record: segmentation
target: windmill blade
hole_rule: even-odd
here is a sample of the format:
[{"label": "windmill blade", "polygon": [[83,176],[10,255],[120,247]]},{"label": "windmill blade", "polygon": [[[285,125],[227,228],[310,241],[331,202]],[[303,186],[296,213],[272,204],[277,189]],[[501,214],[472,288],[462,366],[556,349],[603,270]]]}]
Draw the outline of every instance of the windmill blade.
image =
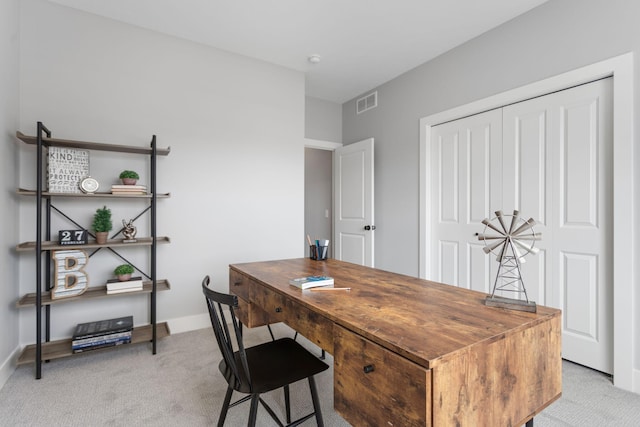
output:
[{"label": "windmill blade", "polygon": [[532,218],[528,220],[523,224],[511,233],[515,236],[531,228],[535,225],[536,225],[536,221]]},{"label": "windmill blade", "polygon": [[519,211],[514,209],[512,219],[508,234],[511,235],[513,230],[517,223],[519,219]]},{"label": "windmill blade", "polygon": [[501,225],[501,226],[505,233],[507,233],[507,229],[503,219],[503,214],[501,210],[499,210],[495,212],[497,218]]},{"label": "windmill blade", "polygon": [[523,240],[533,240],[538,241],[542,239],[542,233],[536,233],[528,235],[523,235],[515,236],[516,239]]},{"label": "windmill blade", "polygon": [[478,240],[488,240],[503,239],[506,237],[504,236],[500,236],[481,234],[477,234],[478,238]]},{"label": "windmill blade", "polygon": [[501,245],[504,244],[504,237],[502,240],[495,243],[490,246],[485,246],[483,249],[483,251],[487,254],[488,254]]},{"label": "windmill blade", "polygon": [[492,224],[490,222],[486,217],[481,223],[492,229],[500,234],[504,236],[505,234],[504,232],[500,230]]},{"label": "windmill blade", "polygon": [[526,260],[524,256],[526,253],[526,251],[524,255],[520,252],[515,245],[511,245],[511,247],[515,256],[521,264],[526,262]]},{"label": "windmill blade", "polygon": [[540,252],[539,248],[527,245],[519,241],[517,240],[519,239],[514,239],[513,242],[517,245],[524,249],[526,249],[528,253],[531,253],[536,254]]}]

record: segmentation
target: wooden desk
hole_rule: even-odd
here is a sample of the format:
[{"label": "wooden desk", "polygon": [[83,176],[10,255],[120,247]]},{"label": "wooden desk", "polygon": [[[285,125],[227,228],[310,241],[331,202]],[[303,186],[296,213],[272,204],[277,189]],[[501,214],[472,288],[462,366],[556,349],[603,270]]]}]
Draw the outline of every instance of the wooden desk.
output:
[{"label": "wooden desk", "polygon": [[[536,314],[484,306],[485,294],[335,260],[315,261],[306,258],[230,265],[230,291],[238,296],[240,301],[239,317],[246,326],[253,327],[269,323],[284,322],[334,356],[334,409],[354,426],[520,426],[561,396],[561,314],[559,310],[539,306]],[[334,277],[336,287],[351,287],[351,291],[316,292],[300,290],[287,284],[290,279],[309,275],[328,275]]]}]

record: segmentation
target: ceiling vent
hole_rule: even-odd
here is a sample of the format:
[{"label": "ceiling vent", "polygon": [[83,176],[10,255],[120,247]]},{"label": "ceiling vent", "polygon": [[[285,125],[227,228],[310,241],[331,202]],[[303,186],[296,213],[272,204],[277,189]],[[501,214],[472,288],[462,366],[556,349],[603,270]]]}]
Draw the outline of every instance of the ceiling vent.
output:
[{"label": "ceiling vent", "polygon": [[357,100],[357,114],[360,114],[366,111],[377,107],[377,91],[376,91],[361,98]]}]

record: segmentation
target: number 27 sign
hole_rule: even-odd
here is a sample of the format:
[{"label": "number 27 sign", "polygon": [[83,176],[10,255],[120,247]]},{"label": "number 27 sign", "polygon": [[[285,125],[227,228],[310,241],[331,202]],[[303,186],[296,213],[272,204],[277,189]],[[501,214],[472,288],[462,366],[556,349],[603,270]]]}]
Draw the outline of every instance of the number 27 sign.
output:
[{"label": "number 27 sign", "polygon": [[76,230],[59,230],[59,245],[76,245],[87,244],[87,230],[81,229]]}]

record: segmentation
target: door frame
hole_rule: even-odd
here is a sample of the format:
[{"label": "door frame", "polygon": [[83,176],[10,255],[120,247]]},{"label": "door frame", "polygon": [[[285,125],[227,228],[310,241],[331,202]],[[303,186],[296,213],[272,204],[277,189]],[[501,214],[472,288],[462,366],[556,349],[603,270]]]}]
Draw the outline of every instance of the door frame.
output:
[{"label": "door frame", "polygon": [[[333,152],[338,148],[343,147],[342,143],[314,139],[308,138],[304,138],[304,149],[309,148],[328,151],[332,152],[331,167],[331,176],[333,180]],[[334,228],[334,221],[333,206],[335,203],[335,192],[333,182],[331,183],[331,196],[332,208],[330,214],[331,223],[330,238],[333,238]],[[305,242],[303,256],[308,256],[308,249]],[[305,210],[304,214],[306,219],[307,212],[306,211],[307,207],[305,202]],[[307,232],[305,222],[305,233]]]},{"label": "door frame", "polygon": [[633,82],[634,76],[633,53],[631,52],[593,64],[461,106],[425,117],[420,120],[420,172],[419,199],[420,207],[419,240],[419,274],[421,278],[430,278],[430,251],[429,238],[431,220],[429,210],[429,201],[431,197],[431,180],[428,166],[430,162],[431,128],[435,125],[503,106],[605,77],[613,77],[613,252],[613,296],[613,380],[615,386],[630,391],[640,393],[640,370],[634,371],[633,288],[636,281],[634,275],[634,222],[636,215],[634,208],[634,188],[634,121]]}]

